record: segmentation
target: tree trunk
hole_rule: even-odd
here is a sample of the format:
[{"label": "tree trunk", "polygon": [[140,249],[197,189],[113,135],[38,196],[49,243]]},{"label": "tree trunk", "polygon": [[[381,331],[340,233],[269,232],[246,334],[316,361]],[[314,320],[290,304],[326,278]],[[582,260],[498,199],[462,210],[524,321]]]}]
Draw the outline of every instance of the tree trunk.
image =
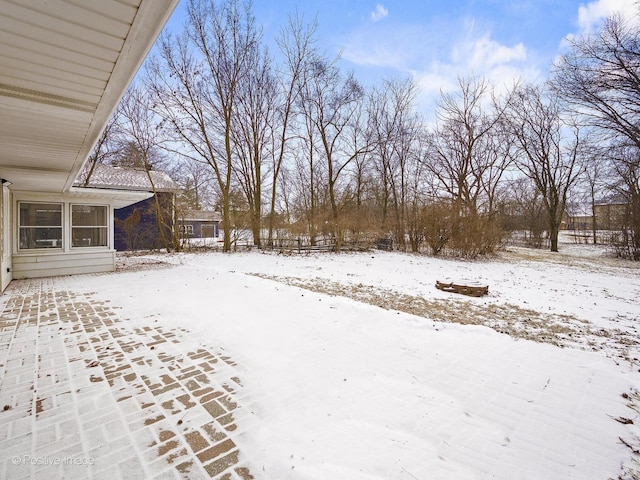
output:
[{"label": "tree trunk", "polygon": [[223,195],[223,216],[222,220],[223,226],[223,252],[231,252],[231,229],[230,206],[230,200],[228,192],[226,195]]},{"label": "tree trunk", "polygon": [[549,231],[550,241],[551,246],[550,249],[551,252],[558,252],[559,250],[558,248],[559,226],[558,222],[553,218],[550,221],[550,227]]},{"label": "tree trunk", "polygon": [[154,183],[151,175],[150,168],[146,160],[145,161],[145,168],[149,182],[150,182],[153,192],[156,220],[160,236],[167,253],[171,253],[171,246],[172,244],[167,238],[165,230],[166,223],[165,223],[163,211],[162,207],[160,203],[159,196]]},{"label": "tree trunk", "polygon": [[592,224],[592,228],[593,244],[596,245],[597,243],[597,233],[596,214],[595,197],[595,193],[592,189],[591,198],[591,202]]}]

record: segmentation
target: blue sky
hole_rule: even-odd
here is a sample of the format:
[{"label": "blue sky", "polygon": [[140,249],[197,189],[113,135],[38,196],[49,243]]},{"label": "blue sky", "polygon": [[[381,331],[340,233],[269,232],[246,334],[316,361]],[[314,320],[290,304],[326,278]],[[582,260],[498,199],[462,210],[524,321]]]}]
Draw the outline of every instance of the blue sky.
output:
[{"label": "blue sky", "polygon": [[[332,57],[342,51],[342,65],[348,70],[353,70],[363,83],[372,84],[384,78],[412,75],[420,85],[421,103],[428,104],[443,90],[447,91],[455,87],[457,76],[484,76],[497,86],[512,84],[516,78],[537,82],[547,77],[554,58],[560,53],[565,37],[592,31],[599,21],[617,10],[630,15],[638,11],[635,0],[599,0],[587,1],[563,0],[254,0],[254,14],[264,29],[265,41],[271,40],[285,23],[288,15],[297,11],[310,21],[317,17],[319,47]],[[172,30],[180,25],[184,6],[180,4],[168,26]]]}]

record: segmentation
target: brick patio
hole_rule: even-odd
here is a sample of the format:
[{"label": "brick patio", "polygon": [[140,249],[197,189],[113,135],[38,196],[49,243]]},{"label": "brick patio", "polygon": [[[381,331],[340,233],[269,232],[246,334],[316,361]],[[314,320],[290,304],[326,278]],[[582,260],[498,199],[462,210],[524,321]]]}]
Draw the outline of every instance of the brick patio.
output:
[{"label": "brick patio", "polygon": [[203,344],[186,330],[164,326],[154,318],[134,319],[121,318],[117,309],[88,295],[64,290],[64,278],[13,281],[0,300],[0,478],[23,479],[45,478],[146,479],[211,478],[229,480],[253,479],[247,464],[234,439],[252,415],[243,403],[246,397],[239,374],[239,366],[220,349]]}]

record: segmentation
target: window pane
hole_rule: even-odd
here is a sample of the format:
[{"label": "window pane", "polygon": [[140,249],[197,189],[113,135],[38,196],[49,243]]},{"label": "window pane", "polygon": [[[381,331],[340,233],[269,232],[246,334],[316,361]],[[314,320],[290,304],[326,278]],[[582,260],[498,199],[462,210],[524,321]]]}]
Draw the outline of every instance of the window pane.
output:
[{"label": "window pane", "polygon": [[108,246],[108,228],[107,224],[108,218],[107,206],[83,205],[72,205],[72,247]]},{"label": "window pane", "polygon": [[20,226],[62,226],[62,204],[27,203],[20,203]]},{"label": "window pane", "polygon": [[74,227],[72,230],[72,246],[75,247],[103,246],[107,246],[107,235],[108,231],[107,228],[101,227]]},{"label": "window pane", "polygon": [[27,203],[21,202],[19,205],[19,249],[54,248],[58,249],[62,247],[62,204],[32,203]]},{"label": "window pane", "polygon": [[107,206],[80,205],[72,205],[72,226],[107,226]]},{"label": "window pane", "polygon": [[62,248],[62,228],[48,228],[24,227],[20,229],[20,249],[46,248]]}]

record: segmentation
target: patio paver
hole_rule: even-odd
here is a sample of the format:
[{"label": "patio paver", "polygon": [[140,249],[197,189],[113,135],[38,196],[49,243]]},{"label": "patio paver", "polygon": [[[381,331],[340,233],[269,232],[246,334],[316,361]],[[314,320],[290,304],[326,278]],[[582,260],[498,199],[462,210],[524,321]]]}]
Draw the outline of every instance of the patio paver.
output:
[{"label": "patio paver", "polygon": [[87,294],[65,291],[62,278],[54,278],[13,281],[0,299],[0,478],[23,479],[45,478],[144,479],[214,478],[228,480],[254,479],[234,439],[251,413],[241,404],[246,396],[236,363],[221,349],[205,345],[187,330],[163,326],[154,318],[122,319],[116,308]]}]

